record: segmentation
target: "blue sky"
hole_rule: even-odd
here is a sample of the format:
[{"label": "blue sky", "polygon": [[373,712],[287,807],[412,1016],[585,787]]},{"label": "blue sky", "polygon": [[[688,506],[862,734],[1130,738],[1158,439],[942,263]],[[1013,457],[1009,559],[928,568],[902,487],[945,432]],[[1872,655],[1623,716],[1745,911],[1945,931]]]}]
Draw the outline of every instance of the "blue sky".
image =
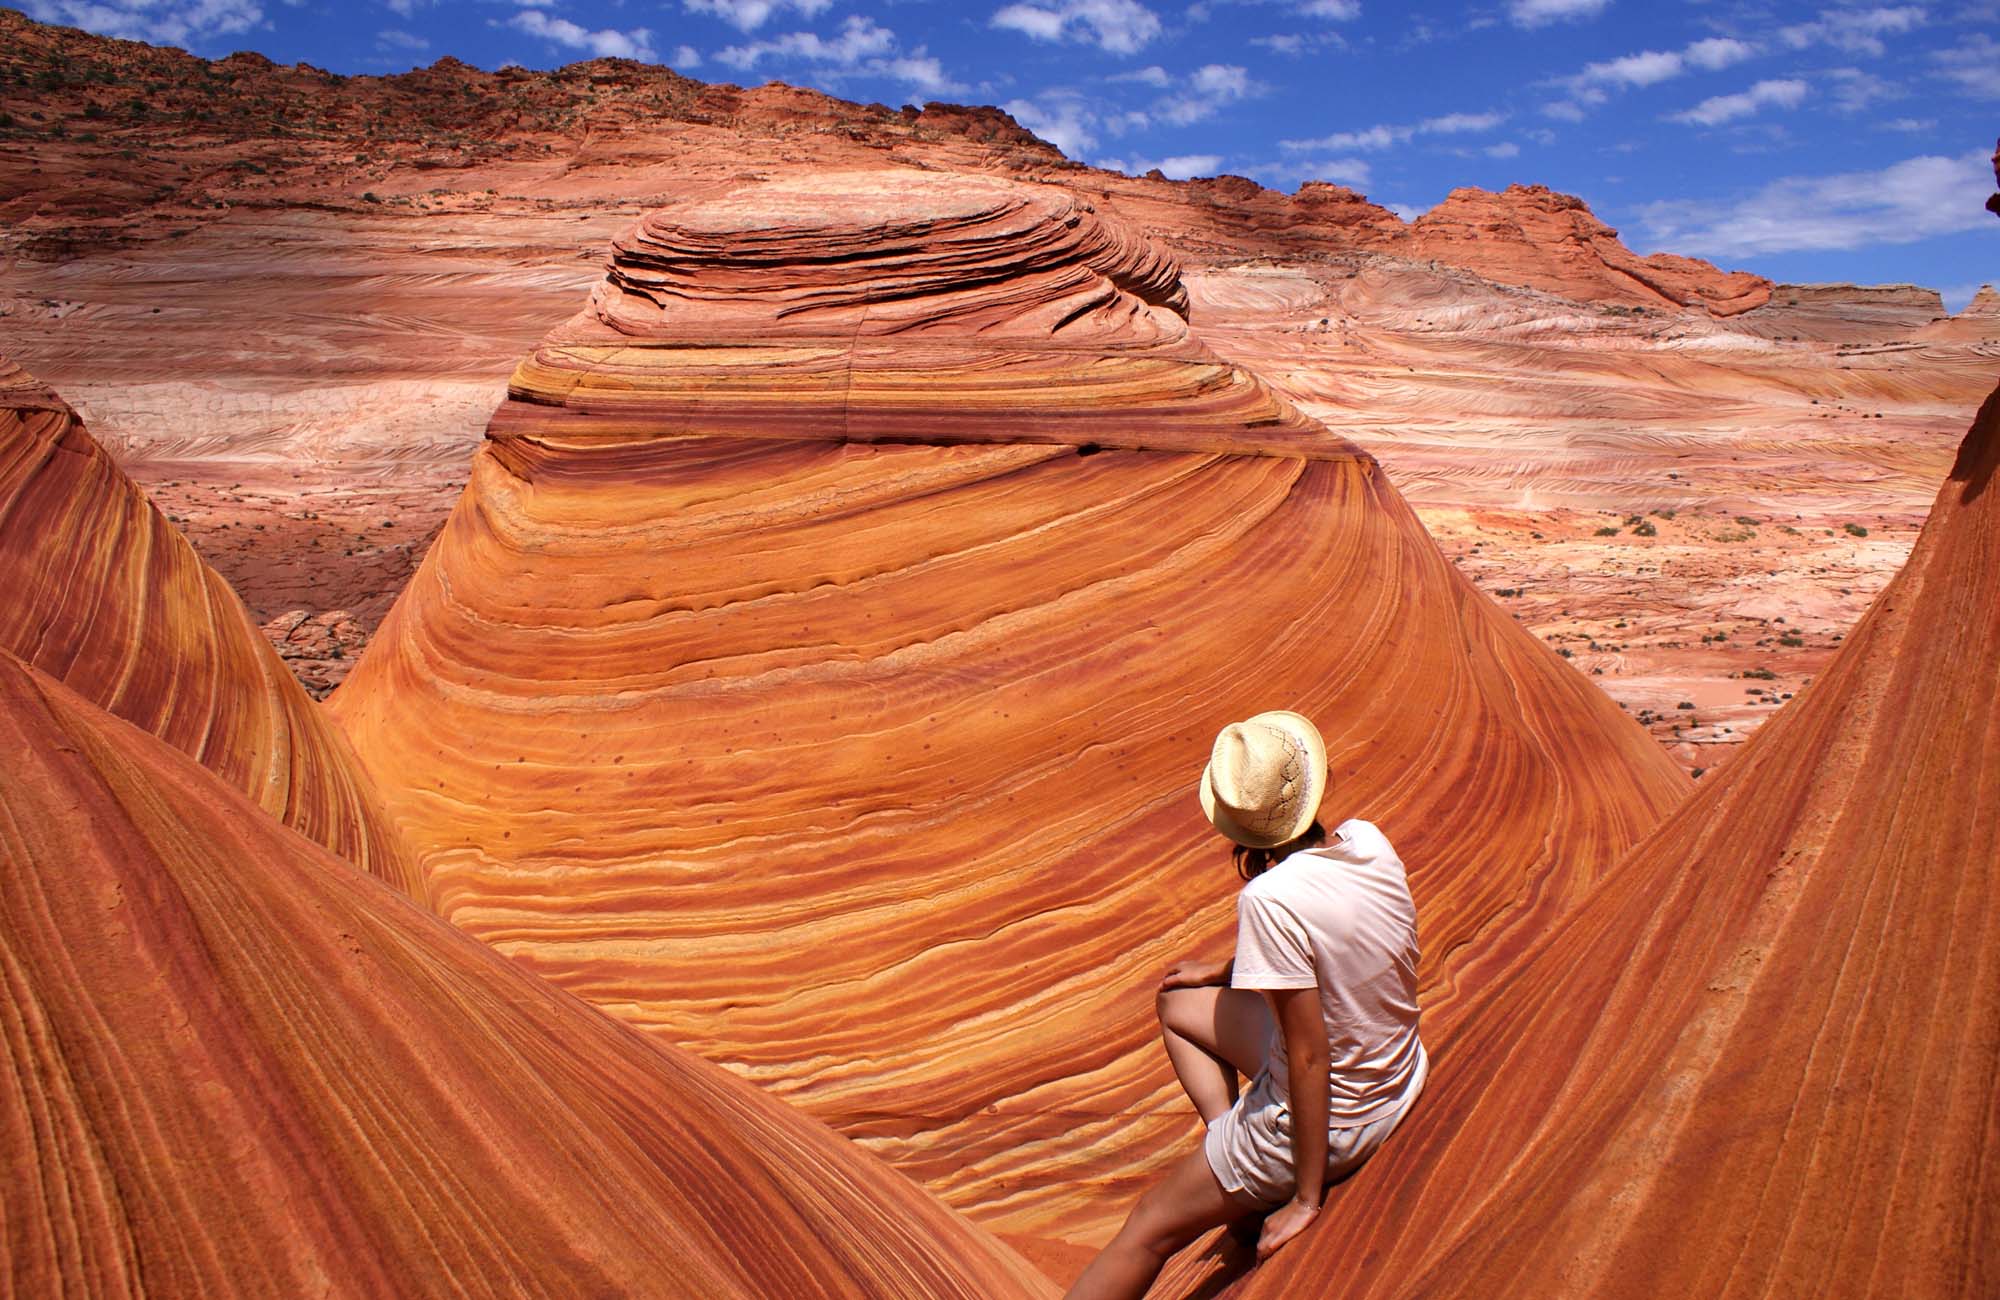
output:
[{"label": "blue sky", "polygon": [[1314,177],[1345,183],[1410,216],[1458,186],[1540,182],[1582,196],[1639,251],[1676,250],[1784,280],[1911,281],[1942,289],[1955,308],[1983,281],[2000,281],[2000,222],[1982,210],[2000,118],[2000,0],[1950,0],[1937,4],[1757,3],[1752,0],[1503,0],[1483,5],[1393,4],[1379,0],[601,0],[16,0],[34,17],[218,55],[242,48],[346,72],[397,72],[448,54],[489,69],[510,62],[545,68],[603,53],[649,59],[712,82],[792,81],[860,101],[996,103],[1082,161],[1135,171],[1158,165],[1171,176],[1238,172],[1285,190]]}]

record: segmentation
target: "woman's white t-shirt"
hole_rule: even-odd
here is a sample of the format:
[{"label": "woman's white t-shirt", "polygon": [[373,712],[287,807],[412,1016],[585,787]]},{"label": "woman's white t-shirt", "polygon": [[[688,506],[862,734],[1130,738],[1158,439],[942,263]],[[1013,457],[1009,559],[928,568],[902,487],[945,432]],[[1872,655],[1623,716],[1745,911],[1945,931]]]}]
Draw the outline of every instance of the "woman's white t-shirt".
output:
[{"label": "woman's white t-shirt", "polygon": [[[1396,1113],[1418,1072],[1423,1051],[1418,1032],[1416,915],[1402,862],[1384,835],[1370,822],[1350,819],[1336,828],[1327,846],[1293,854],[1248,883],[1240,893],[1233,987],[1262,990],[1318,988],[1330,1049],[1330,1127],[1353,1127]],[[1255,1083],[1289,1104],[1289,1084],[1282,1027],[1273,1032],[1262,1077]]]}]

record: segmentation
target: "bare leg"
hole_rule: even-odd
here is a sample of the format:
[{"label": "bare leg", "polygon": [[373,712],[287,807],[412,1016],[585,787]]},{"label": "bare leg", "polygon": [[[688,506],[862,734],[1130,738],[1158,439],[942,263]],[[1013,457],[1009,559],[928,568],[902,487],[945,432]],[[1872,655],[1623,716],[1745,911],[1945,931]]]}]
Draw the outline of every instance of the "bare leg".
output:
[{"label": "bare leg", "polygon": [[1255,991],[1210,986],[1164,990],[1157,996],[1156,1005],[1167,1055],[1180,1081],[1205,1124],[1213,1122],[1229,1109],[1237,1097],[1237,1076],[1252,1077],[1261,1069],[1273,1022],[1265,999]]},{"label": "bare leg", "polygon": [[1256,1207],[1237,1200],[1218,1183],[1199,1146],[1173,1166],[1163,1181],[1144,1194],[1121,1229],[1073,1285],[1065,1300],[1140,1300],[1168,1259],[1208,1229],[1253,1212]]}]

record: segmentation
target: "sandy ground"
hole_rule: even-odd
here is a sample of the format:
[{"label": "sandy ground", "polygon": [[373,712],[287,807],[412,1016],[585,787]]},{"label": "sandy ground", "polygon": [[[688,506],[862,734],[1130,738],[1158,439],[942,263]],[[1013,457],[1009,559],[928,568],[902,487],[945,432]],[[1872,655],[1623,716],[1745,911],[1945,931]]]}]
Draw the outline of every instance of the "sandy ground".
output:
[{"label": "sandy ground", "polygon": [[1588,307],[1528,290],[1502,288],[1432,264],[1360,258],[1310,264],[1245,266],[1190,275],[1196,323],[1218,352],[1249,365],[1318,418],[1374,451],[1460,571],[1632,712],[1690,772],[1710,772],[1821,667],[1907,554],[1972,412],[2000,373],[2000,348],[1979,333],[1954,341],[1817,341],[1787,328],[1780,310],[1722,323],[1699,316]]}]

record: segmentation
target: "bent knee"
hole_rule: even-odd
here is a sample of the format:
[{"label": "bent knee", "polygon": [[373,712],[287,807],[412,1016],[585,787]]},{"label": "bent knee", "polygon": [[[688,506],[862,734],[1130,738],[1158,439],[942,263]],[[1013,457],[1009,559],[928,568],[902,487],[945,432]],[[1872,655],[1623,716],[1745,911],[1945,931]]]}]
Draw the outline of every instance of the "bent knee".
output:
[{"label": "bent knee", "polygon": [[1202,1002],[1204,993],[1212,995],[1212,990],[1181,987],[1161,990],[1156,994],[1156,1015],[1161,1026],[1185,1034],[1198,1030],[1201,1022]]},{"label": "bent knee", "polygon": [[1201,1235],[1205,1227],[1189,1223],[1174,1213],[1164,1197],[1154,1198],[1150,1195],[1141,1198],[1126,1226],[1126,1236],[1131,1245],[1162,1261],[1173,1256]]}]

